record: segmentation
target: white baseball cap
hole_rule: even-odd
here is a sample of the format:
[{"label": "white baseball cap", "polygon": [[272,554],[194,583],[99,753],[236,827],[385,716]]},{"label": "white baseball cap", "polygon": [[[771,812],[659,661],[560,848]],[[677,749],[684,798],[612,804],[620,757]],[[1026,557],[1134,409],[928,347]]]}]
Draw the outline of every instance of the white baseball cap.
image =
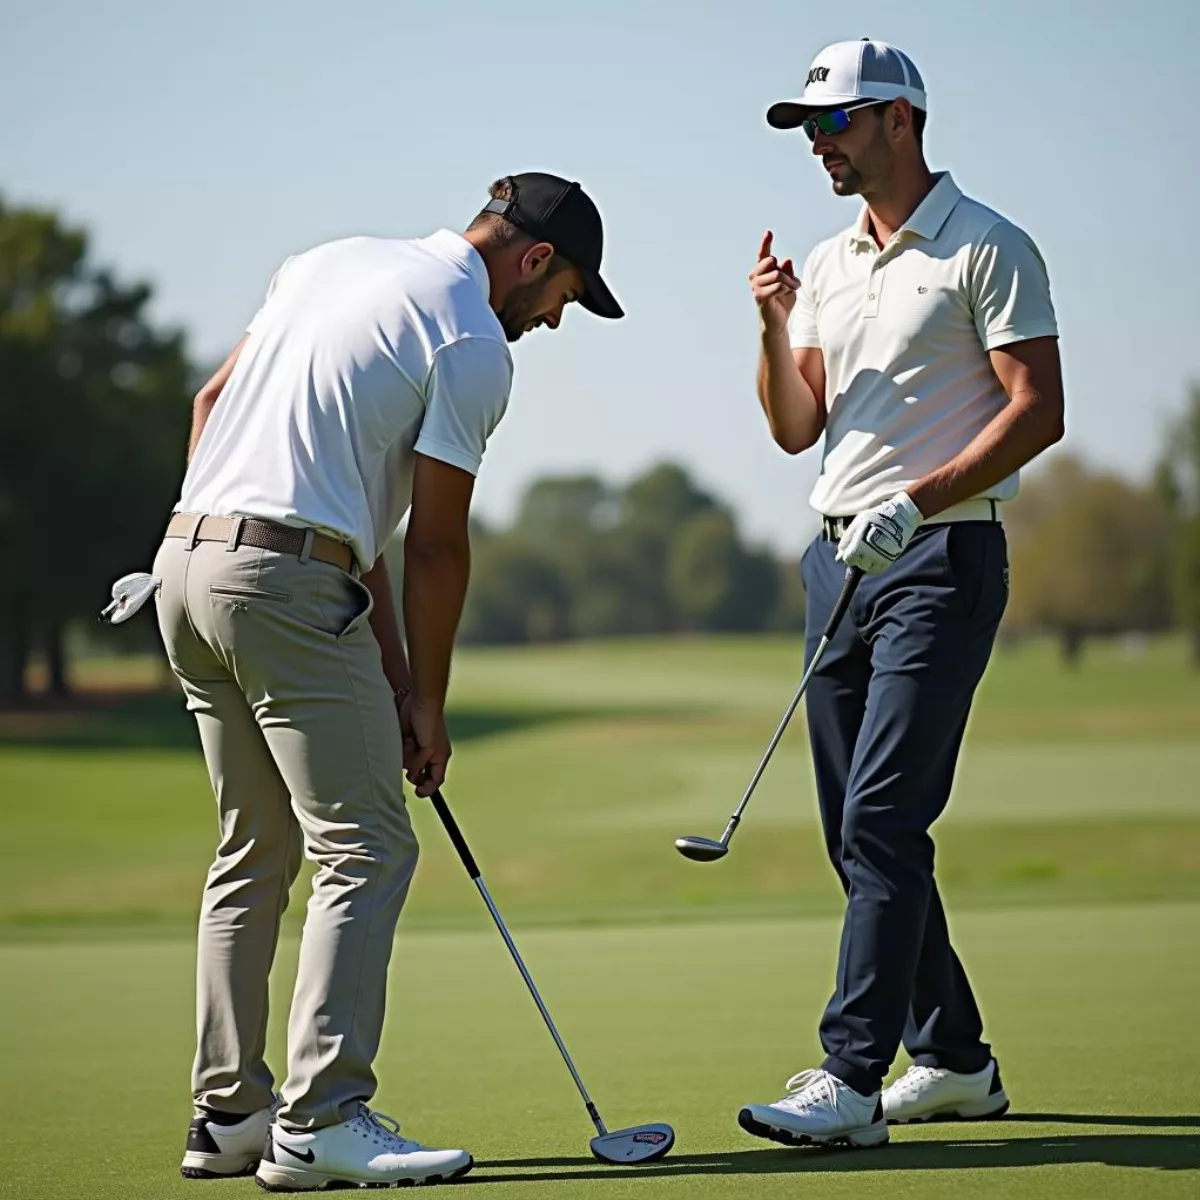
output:
[{"label": "white baseball cap", "polygon": [[809,69],[803,94],[799,99],[782,101],[771,106],[767,114],[767,122],[776,129],[796,128],[814,112],[847,106],[866,101],[887,101],[905,98],[916,108],[926,110],[927,104],[923,81],[914,63],[906,54],[884,42],[864,39],[834,43],[820,51]]}]

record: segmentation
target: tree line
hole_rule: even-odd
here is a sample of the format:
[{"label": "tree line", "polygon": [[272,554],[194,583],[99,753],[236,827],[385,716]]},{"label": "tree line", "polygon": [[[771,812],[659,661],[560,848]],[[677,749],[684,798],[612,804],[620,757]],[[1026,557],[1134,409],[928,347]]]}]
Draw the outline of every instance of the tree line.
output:
[{"label": "tree line", "polygon": [[[590,474],[537,479],[525,491],[514,520],[506,529],[473,522],[471,583],[460,629],[461,642],[504,644],[648,634],[796,629],[802,625],[802,593],[795,568],[746,543],[732,512],[677,464],[663,462],[619,487]],[[399,579],[403,563],[397,545],[388,561],[392,574]]]},{"label": "tree line", "polygon": [[[52,692],[70,690],[67,630],[91,625],[115,575],[148,565],[180,483],[192,395],[201,377],[188,354],[184,334],[151,320],[149,284],[124,281],[90,254],[87,234],[52,211],[12,205],[0,195],[0,704],[23,701],[31,658],[46,662]],[[731,508],[676,463],[661,463],[620,485],[588,473],[534,480],[507,526],[472,523],[473,574],[461,635],[464,642],[510,644],[648,634],[798,630],[804,622],[798,567],[748,543]],[[1200,383],[1189,388],[1182,416],[1164,435],[1164,453],[1153,478],[1142,482],[1093,468],[1068,452],[1031,471],[1008,515],[1012,586],[1005,635],[1053,631],[1071,659],[1086,638],[1128,631],[1185,630],[1200,667]],[[107,645],[143,648],[156,643],[152,622],[140,621],[105,633]],[[395,542],[388,561],[399,568]]]}]

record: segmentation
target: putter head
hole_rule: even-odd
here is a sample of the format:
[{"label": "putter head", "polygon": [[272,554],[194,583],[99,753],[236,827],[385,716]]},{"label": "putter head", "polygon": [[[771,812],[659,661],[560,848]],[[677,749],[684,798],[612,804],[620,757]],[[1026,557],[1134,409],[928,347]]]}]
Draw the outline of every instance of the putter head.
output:
[{"label": "putter head", "polygon": [[728,853],[728,847],[724,843],[709,838],[698,836],[684,836],[676,839],[674,845],[678,852],[685,857],[695,861],[705,862],[714,861],[723,857]]},{"label": "putter head", "polygon": [[590,1143],[591,1153],[600,1161],[615,1164],[634,1164],[655,1161],[666,1155],[674,1145],[675,1133],[670,1125],[654,1123],[611,1132],[593,1138]]}]

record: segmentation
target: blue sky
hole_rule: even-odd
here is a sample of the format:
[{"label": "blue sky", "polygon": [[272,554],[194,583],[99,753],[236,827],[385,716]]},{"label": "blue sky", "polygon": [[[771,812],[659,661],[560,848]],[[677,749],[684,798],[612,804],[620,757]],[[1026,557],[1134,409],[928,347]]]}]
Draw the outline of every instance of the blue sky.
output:
[{"label": "blue sky", "polygon": [[538,168],[581,179],[607,218],[606,273],[630,317],[612,324],[573,311],[560,332],[529,335],[517,348],[513,403],[490,447],[477,492],[483,513],[504,517],[531,476],[548,471],[594,470],[618,480],[665,456],[681,460],[735,505],[752,535],[793,551],[814,528],[806,498],[818,465],[817,452],[792,460],[772,446],[753,395],[756,321],[745,278],[764,227],[795,258],[854,218],[857,202],[834,198],[802,135],[772,132],[762,118],[768,103],[796,92],[817,49],[833,40],[871,36],[898,43],[919,65],[931,96],[927,147],[932,165],[1030,231],[1048,258],[1068,379],[1068,446],[1133,474],[1148,472],[1188,379],[1200,377],[1200,317],[1192,246],[1200,170],[1194,48],[1200,35],[1200,3],[1012,0],[998,7],[944,0],[826,5],[792,3],[454,2],[256,0],[252,3],[38,0],[0,13],[7,60],[0,82],[0,189],[12,201],[54,204],[92,230],[99,256],[156,284],[158,315],[188,327],[195,352],[216,358],[235,341],[281,259],[320,241],[356,232],[410,237],[468,222],[495,176]]}]

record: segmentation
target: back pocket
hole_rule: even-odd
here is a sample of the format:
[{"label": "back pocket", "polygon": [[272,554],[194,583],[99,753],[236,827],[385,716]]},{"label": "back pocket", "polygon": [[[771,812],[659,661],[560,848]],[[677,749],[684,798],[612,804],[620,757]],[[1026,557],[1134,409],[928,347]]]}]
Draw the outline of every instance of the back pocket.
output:
[{"label": "back pocket", "polygon": [[255,587],[230,584],[210,584],[209,589],[209,595],[215,597],[226,597],[238,599],[259,599],[277,602],[287,603],[291,602],[291,596],[287,593]]}]

